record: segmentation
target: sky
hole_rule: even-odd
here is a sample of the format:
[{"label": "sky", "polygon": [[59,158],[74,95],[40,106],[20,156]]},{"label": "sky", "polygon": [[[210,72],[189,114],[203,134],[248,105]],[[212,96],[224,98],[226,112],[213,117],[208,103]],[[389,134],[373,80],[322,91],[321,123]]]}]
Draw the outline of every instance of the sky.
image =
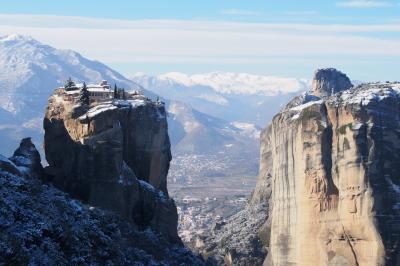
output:
[{"label": "sky", "polygon": [[195,1],[161,0],[131,1],[71,0],[67,1],[33,0],[15,0],[11,1],[0,1],[0,35],[13,34],[26,34],[44,43],[58,48],[74,50],[89,58],[100,61],[112,67],[128,77],[137,72],[143,72],[154,75],[167,72],[181,72],[189,74],[220,71],[309,78],[315,69],[325,67],[335,67],[346,73],[353,79],[366,81],[383,80],[400,80],[400,0],[358,0],[312,1],[211,0]]}]

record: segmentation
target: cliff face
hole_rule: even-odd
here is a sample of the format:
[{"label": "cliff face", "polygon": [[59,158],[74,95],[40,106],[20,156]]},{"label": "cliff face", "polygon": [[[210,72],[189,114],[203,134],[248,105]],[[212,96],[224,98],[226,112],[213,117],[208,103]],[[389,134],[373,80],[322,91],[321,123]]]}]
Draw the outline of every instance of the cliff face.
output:
[{"label": "cliff face", "polygon": [[128,221],[133,222],[143,228],[149,226],[165,235],[172,241],[179,241],[177,234],[177,212],[173,200],[169,198],[167,188],[167,175],[171,158],[169,137],[167,131],[166,113],[163,105],[143,98],[135,100],[102,102],[90,108],[65,100],[61,91],[56,91],[50,98],[44,121],[45,136],[44,145],[47,161],[49,165],[46,169],[50,181],[57,187],[86,203],[105,208],[116,212]]},{"label": "cliff face", "polygon": [[157,234],[150,230],[142,230],[133,224],[110,212],[83,204],[54,187],[42,182],[43,174],[39,154],[29,139],[24,139],[12,157],[8,159],[0,155],[0,265],[204,265],[204,262],[181,245],[173,244],[161,234]]},{"label": "cliff face", "polygon": [[[400,255],[398,236],[400,232],[399,208],[400,196],[400,166],[399,162],[400,150],[400,83],[378,83],[362,85],[343,92],[341,88],[331,88],[331,92],[342,91],[332,95],[329,91],[325,93],[326,97],[320,98],[312,94],[322,95],[318,89],[309,94],[297,97],[281,112],[275,117],[262,136],[262,142],[269,145],[261,160],[260,181],[252,200],[266,200],[255,195],[267,195],[256,191],[266,191],[269,183],[272,188],[272,194],[269,200],[271,206],[270,217],[271,222],[270,229],[269,253],[265,264],[282,265],[393,265],[399,264]],[[340,84],[335,81],[329,81],[330,84]],[[270,175],[270,180],[264,175]]]}]

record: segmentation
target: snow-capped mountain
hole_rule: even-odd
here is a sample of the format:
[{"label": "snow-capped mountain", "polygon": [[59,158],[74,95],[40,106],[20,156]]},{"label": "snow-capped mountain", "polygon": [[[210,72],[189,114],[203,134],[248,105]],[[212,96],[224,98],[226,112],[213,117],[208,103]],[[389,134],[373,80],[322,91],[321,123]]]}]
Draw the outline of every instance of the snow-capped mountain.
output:
[{"label": "snow-capped mountain", "polygon": [[50,46],[41,43],[31,37],[20,35],[9,35],[0,37],[0,135],[1,142],[0,153],[9,154],[14,148],[22,137],[31,136],[37,145],[41,147],[42,137],[42,121],[49,96],[54,89],[64,84],[65,80],[69,77],[76,81],[83,81],[97,83],[104,79],[127,89],[142,89],[138,85],[102,63],[88,59],[73,51],[56,49]]},{"label": "snow-capped mountain", "polygon": [[181,101],[189,103],[196,109],[202,112],[230,121],[238,121],[248,123],[254,123],[263,126],[292,96],[308,89],[310,83],[304,79],[269,76],[263,76],[241,73],[232,73],[216,72],[204,74],[187,75],[182,73],[171,72],[157,76],[149,76],[143,73],[136,73],[131,79],[151,91],[169,99]]},{"label": "snow-capped mountain", "polygon": [[47,101],[47,97],[54,88],[63,84],[68,77],[72,77],[74,80],[81,81],[99,82],[103,79],[114,82],[123,87],[136,89],[137,85],[120,74],[103,64],[99,62],[86,59],[76,52],[69,50],[60,50],[41,43],[28,36],[16,35],[9,35],[4,37],[0,37],[0,66],[2,71],[0,73],[0,89],[3,96],[0,100],[0,107],[14,114],[17,114],[28,108],[34,103],[39,103],[42,108],[43,103]]},{"label": "snow-capped mountain", "polygon": [[[9,154],[17,145],[21,138],[30,136],[38,147],[41,147],[43,139],[42,124],[45,109],[49,96],[55,88],[64,84],[65,80],[69,77],[78,82],[82,81],[97,83],[104,79],[127,89],[143,89],[140,85],[126,78],[114,70],[99,62],[90,60],[71,50],[60,50],[41,43],[30,37],[18,35],[9,35],[0,38],[0,91],[1,95],[0,100],[0,153]],[[195,110],[189,105],[166,100],[170,113],[170,127],[169,132],[173,145],[174,152],[218,152],[228,147],[232,147],[228,152],[247,143],[248,149],[253,151],[258,149],[258,129],[248,131],[249,127],[243,127],[207,115]],[[146,94],[154,97],[153,93],[145,90]]]}]

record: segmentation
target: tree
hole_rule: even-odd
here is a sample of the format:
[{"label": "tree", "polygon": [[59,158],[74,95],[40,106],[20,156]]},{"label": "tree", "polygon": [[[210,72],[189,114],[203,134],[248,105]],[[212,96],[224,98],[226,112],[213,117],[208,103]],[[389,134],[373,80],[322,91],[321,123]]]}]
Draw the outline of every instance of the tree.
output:
[{"label": "tree", "polygon": [[118,91],[117,86],[118,85],[114,84],[114,90],[113,97],[114,99],[118,99]]},{"label": "tree", "polygon": [[76,84],[72,81],[71,77],[69,77],[66,82],[64,86],[65,90],[68,91],[75,90],[76,88]]},{"label": "tree", "polygon": [[86,84],[84,81],[83,85],[82,89],[81,89],[79,97],[79,101],[80,103],[85,105],[89,105],[90,101],[89,96],[89,92],[87,88]]},{"label": "tree", "polygon": [[126,90],[122,89],[122,96],[123,100],[126,100],[126,96],[125,91]]}]

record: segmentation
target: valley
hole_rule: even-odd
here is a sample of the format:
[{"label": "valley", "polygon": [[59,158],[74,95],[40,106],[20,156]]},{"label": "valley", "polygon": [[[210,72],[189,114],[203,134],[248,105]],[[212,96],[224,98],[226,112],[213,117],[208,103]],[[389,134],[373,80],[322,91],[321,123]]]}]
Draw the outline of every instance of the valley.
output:
[{"label": "valley", "polygon": [[[194,246],[197,238],[202,236],[205,233],[216,223],[228,218],[242,209],[247,203],[248,199],[256,184],[256,175],[255,171],[249,171],[246,176],[245,170],[238,171],[233,167],[239,162],[226,161],[222,160],[216,156],[201,156],[189,155],[187,156],[178,156],[172,160],[168,178],[168,184],[169,192],[176,202],[179,216],[178,233],[186,245],[190,247]],[[234,174],[242,172],[241,174]]]}]

